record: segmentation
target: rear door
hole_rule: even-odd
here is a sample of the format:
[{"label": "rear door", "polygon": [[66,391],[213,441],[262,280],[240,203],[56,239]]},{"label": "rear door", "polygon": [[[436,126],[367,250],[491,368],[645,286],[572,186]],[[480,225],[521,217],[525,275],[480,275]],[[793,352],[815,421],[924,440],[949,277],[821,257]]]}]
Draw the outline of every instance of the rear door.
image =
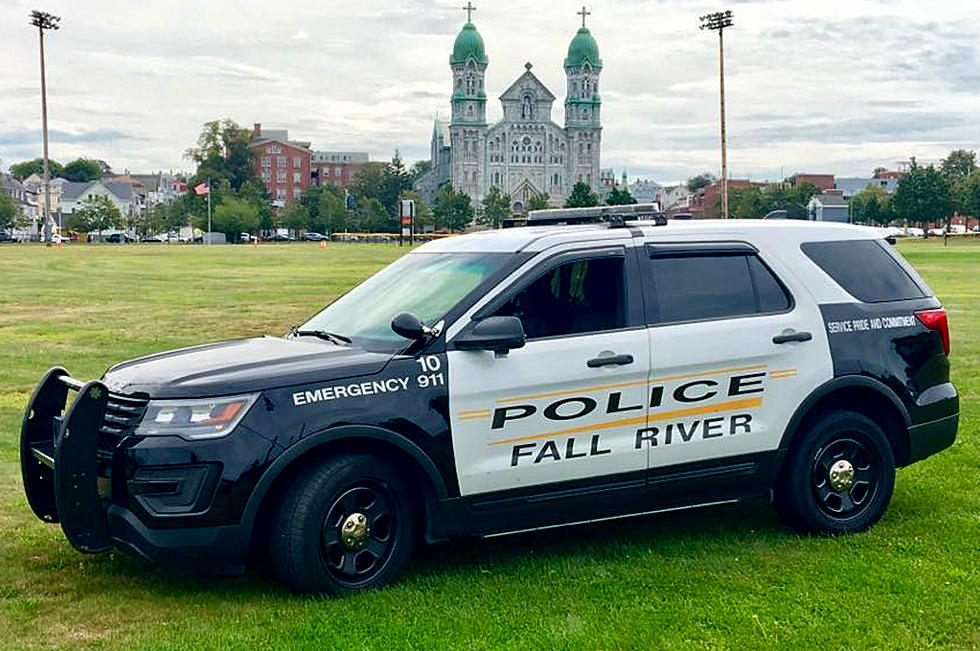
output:
[{"label": "rear door", "polygon": [[642,487],[646,466],[646,452],[634,448],[634,432],[646,423],[646,385],[649,368],[649,342],[643,322],[642,296],[633,252],[622,245],[595,250],[563,253],[545,260],[475,314],[474,322],[491,315],[510,315],[520,317],[527,337],[526,345],[501,356],[489,351],[459,351],[448,345],[451,424],[455,462],[462,495],[500,491],[573,480],[609,481],[611,476],[630,477]]},{"label": "rear door", "polygon": [[818,306],[788,270],[744,242],[647,244],[642,258],[651,359],[649,422],[644,432],[637,432],[637,444],[648,450],[653,479],[660,475],[659,468],[698,461],[715,474],[735,473],[743,475],[756,473],[775,450],[794,410],[814,388],[833,376]]}]

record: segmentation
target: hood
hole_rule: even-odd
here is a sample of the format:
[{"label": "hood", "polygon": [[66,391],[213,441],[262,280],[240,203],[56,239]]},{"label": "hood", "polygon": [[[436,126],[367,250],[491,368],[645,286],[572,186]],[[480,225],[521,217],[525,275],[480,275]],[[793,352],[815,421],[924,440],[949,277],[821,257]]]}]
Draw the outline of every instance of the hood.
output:
[{"label": "hood", "polygon": [[335,345],[315,338],[288,339],[264,337],[222,342],[191,347],[156,354],[117,364],[105,373],[103,380],[111,390],[126,393],[145,392],[152,398],[175,398],[206,397],[244,393],[317,381],[326,381],[378,373],[391,358],[391,354],[373,353],[356,347]]}]

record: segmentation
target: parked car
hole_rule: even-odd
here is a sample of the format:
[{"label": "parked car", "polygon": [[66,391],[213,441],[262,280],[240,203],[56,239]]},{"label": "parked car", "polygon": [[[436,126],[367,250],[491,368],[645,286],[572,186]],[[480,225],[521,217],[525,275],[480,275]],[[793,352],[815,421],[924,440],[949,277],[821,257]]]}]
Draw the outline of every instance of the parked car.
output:
[{"label": "parked car", "polygon": [[0,232],[0,243],[10,242],[9,243],[17,242],[18,240],[8,233]]},{"label": "parked car", "polygon": [[302,240],[307,241],[320,241],[329,240],[330,238],[323,234],[316,232],[307,232],[302,235]]},{"label": "parked car", "polygon": [[285,235],[281,233],[275,233],[263,237],[261,241],[270,242],[289,242],[296,241],[294,237]]},{"label": "parked car", "polygon": [[[897,470],[951,446],[957,435],[960,399],[951,381],[947,313],[924,281],[877,229],[842,224],[754,220],[651,222],[619,220],[604,224],[506,229],[435,240],[405,255],[281,337],[256,337],[181,349],[116,364],[97,380],[83,382],[58,365],[43,375],[26,409],[19,447],[28,502],[40,520],[58,522],[72,546],[89,553],[118,548],[152,560],[228,572],[242,572],[250,550],[265,549],[279,578],[299,592],[340,594],[384,585],[396,579],[419,542],[471,535],[483,536],[770,497],[782,518],[798,532],[838,535],[866,530],[879,520],[891,500]],[[935,489],[922,472],[903,477],[905,494]],[[849,540],[847,549],[873,553],[878,541]],[[946,495],[938,491],[916,508],[941,508]],[[733,509],[715,517],[740,518]]]},{"label": "parked car", "polygon": [[921,228],[914,227],[910,227],[906,229],[906,231],[908,236],[913,237],[925,237],[925,231]]},{"label": "parked car", "polygon": [[124,233],[119,232],[111,234],[105,237],[103,241],[107,243],[129,243],[134,241],[134,238]]},{"label": "parked car", "polygon": [[167,237],[163,235],[147,235],[142,237],[139,241],[143,243],[167,243],[168,241]]},{"label": "parked car", "polygon": [[949,233],[963,234],[967,232],[966,226],[962,224],[952,224],[949,228]]},{"label": "parked car", "polygon": [[945,228],[930,228],[929,231],[930,236],[934,236],[941,237],[947,234]]}]

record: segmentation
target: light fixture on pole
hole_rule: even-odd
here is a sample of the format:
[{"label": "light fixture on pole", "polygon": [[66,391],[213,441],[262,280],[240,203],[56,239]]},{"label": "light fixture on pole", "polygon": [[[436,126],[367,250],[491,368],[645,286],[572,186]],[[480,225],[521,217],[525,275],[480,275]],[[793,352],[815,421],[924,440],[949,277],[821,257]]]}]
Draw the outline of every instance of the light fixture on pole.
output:
[{"label": "light fixture on pole", "polygon": [[722,12],[717,12],[700,16],[701,24],[699,29],[717,31],[719,38],[720,92],[721,155],[722,197],[722,218],[727,219],[729,214],[728,209],[728,185],[726,139],[725,99],[724,82],[724,57],[723,34],[724,29],[733,26],[733,13],[729,10]]},{"label": "light fixture on pole", "polygon": [[30,24],[39,28],[42,112],[43,162],[43,186],[44,202],[42,212],[44,222],[43,231],[44,241],[50,246],[52,239],[52,226],[50,212],[50,180],[48,139],[45,66],[44,49],[44,30],[59,30],[60,17],[41,11],[35,10],[30,13]]}]

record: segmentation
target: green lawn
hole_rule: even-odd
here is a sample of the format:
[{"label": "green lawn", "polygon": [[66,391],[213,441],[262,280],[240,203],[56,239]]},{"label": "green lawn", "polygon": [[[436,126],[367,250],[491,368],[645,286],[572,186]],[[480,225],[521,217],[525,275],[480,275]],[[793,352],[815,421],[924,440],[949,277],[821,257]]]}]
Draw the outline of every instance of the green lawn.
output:
[{"label": "green lawn", "polygon": [[36,521],[22,496],[17,444],[23,408],[36,381],[50,365],[64,365],[78,378],[98,377],[113,362],[185,344],[264,333],[280,333],[401,253],[397,247],[362,245],[279,245],[207,248],[171,245],[103,246],[72,245],[60,249],[29,245],[0,245],[0,648],[250,649],[267,648],[571,648],[575,649],[666,648],[980,648],[980,446],[977,441],[980,379],[980,243],[942,246],[942,242],[906,242],[900,246],[949,309],[953,340],[953,373],[964,407],[959,440],[951,450],[899,472],[894,499],[883,520],[868,533],[840,538],[800,538],[785,529],[767,504],[729,506],[471,543],[448,544],[420,551],[401,582],[384,590],[343,599],[309,599],[288,594],[260,570],[242,577],[201,579],[145,566],[118,553],[89,557],[71,550],[58,527]]}]

